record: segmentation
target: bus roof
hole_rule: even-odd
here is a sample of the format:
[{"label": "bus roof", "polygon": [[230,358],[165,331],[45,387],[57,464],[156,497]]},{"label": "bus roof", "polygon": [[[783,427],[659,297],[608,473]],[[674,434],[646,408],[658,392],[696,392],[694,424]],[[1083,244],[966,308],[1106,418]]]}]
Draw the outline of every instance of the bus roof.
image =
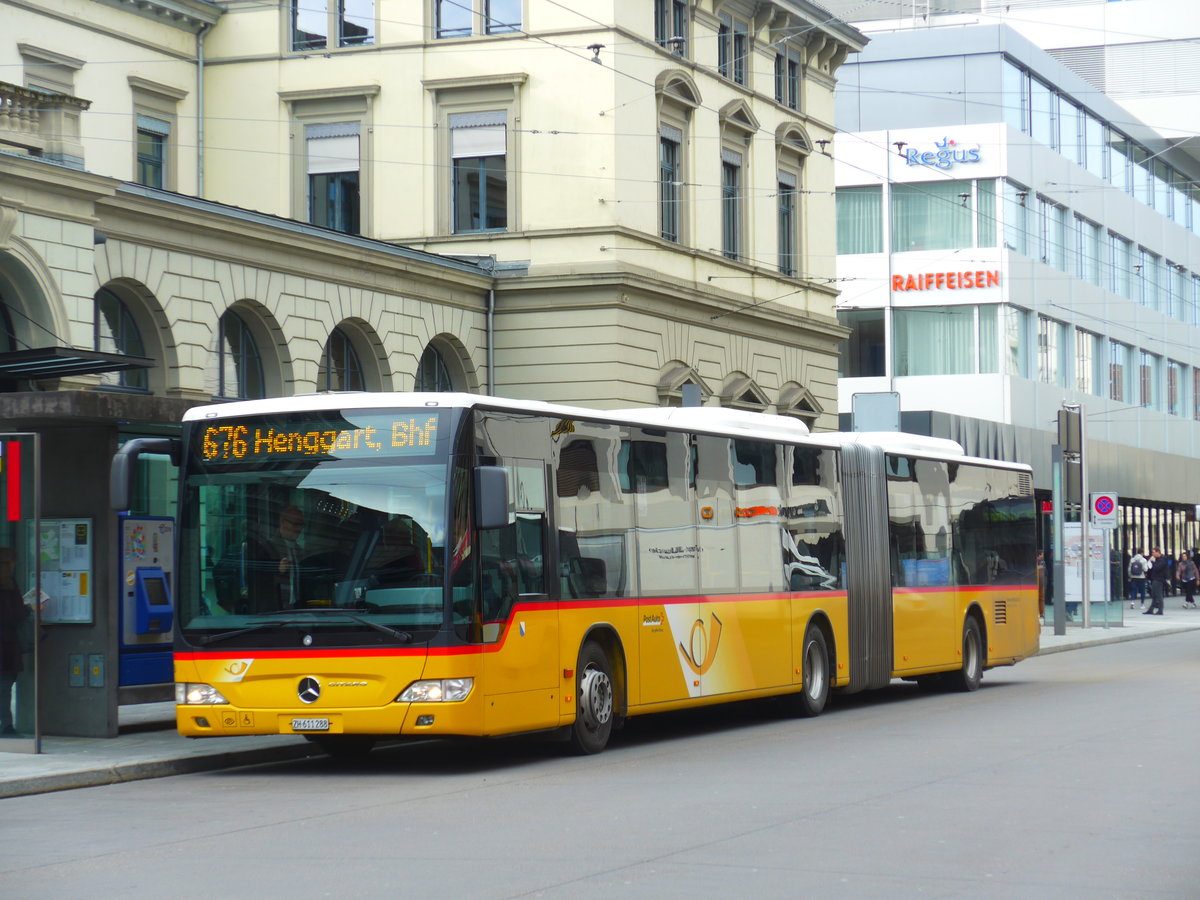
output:
[{"label": "bus roof", "polygon": [[345,409],[430,408],[496,408],[571,419],[608,421],[683,431],[699,431],[733,437],[752,437],[818,445],[835,448],[851,444],[870,444],[892,453],[910,453],[953,461],[977,461],[1028,470],[1025,464],[967,457],[962,446],[953,440],[899,432],[824,432],[812,434],[802,421],[791,417],[719,407],[653,407],[607,410],[467,393],[365,392],[327,392],[223,403],[189,409],[182,418],[186,422],[283,413]]}]

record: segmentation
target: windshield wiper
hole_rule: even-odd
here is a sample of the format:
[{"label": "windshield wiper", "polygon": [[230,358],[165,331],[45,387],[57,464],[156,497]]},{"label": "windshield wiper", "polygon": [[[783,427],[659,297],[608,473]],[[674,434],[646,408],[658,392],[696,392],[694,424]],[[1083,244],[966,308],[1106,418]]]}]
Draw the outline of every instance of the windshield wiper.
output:
[{"label": "windshield wiper", "polygon": [[[266,615],[289,616],[264,622],[254,622],[244,627],[216,634],[203,636],[196,639],[196,644],[207,645],[223,641],[240,635],[275,626],[308,625],[315,624],[312,620],[297,617],[290,610]],[[314,609],[305,611],[305,615],[314,614],[335,614],[349,619],[387,635],[402,643],[409,643],[412,639],[411,633],[394,629],[381,623],[375,622],[341,609]]]},{"label": "windshield wiper", "polygon": [[389,635],[402,642],[406,643],[412,640],[412,633],[398,630],[355,614],[343,608],[334,607],[307,609],[306,613],[342,616],[369,627],[382,633]]}]

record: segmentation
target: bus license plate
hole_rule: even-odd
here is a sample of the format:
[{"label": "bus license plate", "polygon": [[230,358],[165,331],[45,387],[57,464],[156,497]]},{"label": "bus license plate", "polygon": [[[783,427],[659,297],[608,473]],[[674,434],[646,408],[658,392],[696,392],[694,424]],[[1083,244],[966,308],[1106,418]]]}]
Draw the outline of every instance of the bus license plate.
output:
[{"label": "bus license plate", "polygon": [[292,730],[298,732],[309,731],[328,731],[330,727],[330,720],[327,718],[294,718],[291,722]]}]

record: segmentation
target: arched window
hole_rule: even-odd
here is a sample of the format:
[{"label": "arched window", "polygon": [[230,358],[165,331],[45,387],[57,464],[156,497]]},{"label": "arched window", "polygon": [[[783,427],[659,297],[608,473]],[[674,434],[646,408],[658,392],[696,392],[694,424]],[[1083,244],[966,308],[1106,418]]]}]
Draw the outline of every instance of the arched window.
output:
[{"label": "arched window", "polygon": [[454,391],[449,370],[441,354],[433,345],[429,345],[425,350],[419,363],[416,379],[415,390],[422,392]]},{"label": "arched window", "polygon": [[[117,294],[106,288],[102,288],[94,295],[94,350],[142,357],[146,356],[144,343],[133,317],[126,305]],[[147,371],[139,368],[101,374],[101,384],[132,390],[148,391]]]},{"label": "arched window", "polygon": [[331,334],[323,353],[318,374],[318,389],[330,391],[361,391],[366,389],[363,371],[359,358],[346,332],[337,326]]},{"label": "arched window", "polygon": [[229,399],[258,399],[266,396],[261,357],[255,342],[244,320],[236,312],[228,311],[220,318],[218,342],[218,375],[217,396]]}]

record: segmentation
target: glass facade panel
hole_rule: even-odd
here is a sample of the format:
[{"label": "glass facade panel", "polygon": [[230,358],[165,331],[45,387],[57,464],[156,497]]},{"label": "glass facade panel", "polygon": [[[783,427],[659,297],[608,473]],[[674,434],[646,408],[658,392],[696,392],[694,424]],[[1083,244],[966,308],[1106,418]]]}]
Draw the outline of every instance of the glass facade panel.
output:
[{"label": "glass facade panel", "polygon": [[883,249],[882,208],[882,187],[877,185],[861,187],[840,187],[836,189],[837,231],[837,253],[844,254],[880,253]]},{"label": "glass facade panel", "polygon": [[968,306],[921,308],[898,308],[893,310],[893,345],[895,372],[897,376],[943,375],[975,374],[976,370],[976,348],[975,307]]},{"label": "glass facade panel", "polygon": [[891,190],[891,210],[892,252],[945,249],[962,249],[973,247],[973,216],[970,206],[972,184],[966,180],[915,184],[893,184]]},{"label": "glass facade panel", "polygon": [[1109,340],[1109,399],[1122,402],[1127,402],[1129,395],[1130,359],[1132,348],[1120,342]]},{"label": "glass facade panel", "polygon": [[997,240],[996,181],[992,178],[976,181],[977,210],[976,223],[978,247],[996,247]]},{"label": "glass facade panel", "polygon": [[1023,308],[1009,306],[1005,308],[1005,373],[1017,377],[1030,378],[1029,325],[1031,313]]},{"label": "glass facade panel", "polygon": [[1011,181],[1004,181],[1004,239],[1006,248],[1023,255],[1029,255],[1029,210],[1028,206],[1029,190]]},{"label": "glass facade panel", "polygon": [[851,330],[851,335],[839,344],[839,376],[844,377],[880,377],[885,375],[885,312],[881,309],[842,309],[837,312],[839,323]]},{"label": "glass facade panel", "polygon": [[1029,77],[1025,71],[1007,60],[1002,62],[1002,96],[1001,100],[1003,120],[1015,130],[1028,133],[1029,129],[1028,91]]},{"label": "glass facade panel", "polygon": [[1030,87],[1031,136],[1047,146],[1056,149],[1058,145],[1058,130],[1057,113],[1058,97],[1049,85],[1035,78],[1031,78]]}]

